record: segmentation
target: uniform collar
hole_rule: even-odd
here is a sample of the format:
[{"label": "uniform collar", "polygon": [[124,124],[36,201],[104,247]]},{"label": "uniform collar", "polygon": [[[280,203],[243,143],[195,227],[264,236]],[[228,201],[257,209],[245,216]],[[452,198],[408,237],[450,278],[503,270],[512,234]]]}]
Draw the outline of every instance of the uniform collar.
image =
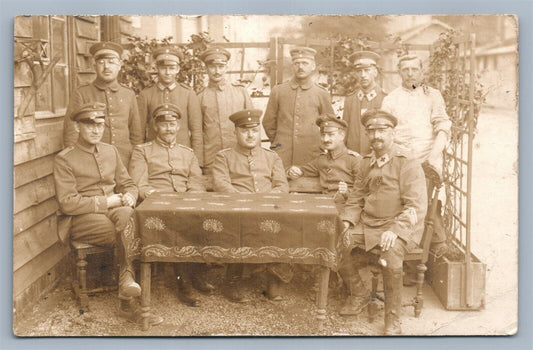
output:
[{"label": "uniform collar", "polygon": [[345,145],[344,144],[336,150],[332,151],[327,151],[327,153],[333,160],[337,159],[343,155],[347,153],[347,149]]},{"label": "uniform collar", "polygon": [[81,150],[87,153],[93,154],[94,153],[98,153],[99,151],[99,143],[95,145],[82,145],[79,141],[76,143],[76,147],[77,147]]},{"label": "uniform collar", "polygon": [[210,81],[209,80],[208,87],[220,90],[221,91],[223,91],[225,88],[227,84],[227,83],[226,79],[222,79],[220,82],[216,83]]},{"label": "uniform collar", "polygon": [[376,94],[375,87],[368,92],[365,93],[364,91],[360,89],[357,93],[357,99],[358,97],[359,101],[362,101],[365,95],[368,101],[372,101],[376,96],[377,98],[377,92]]},{"label": "uniform collar", "polygon": [[301,89],[306,90],[312,87],[313,83],[311,79],[309,77],[304,83],[300,84],[301,83],[297,82],[295,77],[293,77],[290,81],[290,86],[292,89],[296,89],[299,87],[301,87]]},{"label": "uniform collar", "polygon": [[257,153],[260,147],[259,145],[252,149],[249,149],[242,146],[238,144],[236,144],[234,149],[239,153],[244,155],[246,156],[250,156],[257,155]]},{"label": "uniform collar", "polygon": [[168,90],[173,91],[177,86],[176,82],[174,82],[168,86],[163,85],[161,82],[158,82],[157,85],[158,89],[162,91],[166,90],[164,89],[170,89]]},{"label": "uniform collar", "polygon": [[176,140],[170,144],[161,139],[158,135],[155,139],[155,142],[165,148],[174,148],[177,144]]},{"label": "uniform collar", "polygon": [[370,157],[370,166],[372,166],[375,164],[380,168],[382,167],[390,161],[398,152],[396,145],[394,143],[388,153],[385,154],[378,158],[376,158],[375,153],[374,151],[373,151],[365,157]]},{"label": "uniform collar", "polygon": [[119,90],[120,85],[117,80],[112,81],[114,82],[108,83],[102,82],[97,79],[92,84],[100,90],[104,90],[109,89],[115,92]]}]

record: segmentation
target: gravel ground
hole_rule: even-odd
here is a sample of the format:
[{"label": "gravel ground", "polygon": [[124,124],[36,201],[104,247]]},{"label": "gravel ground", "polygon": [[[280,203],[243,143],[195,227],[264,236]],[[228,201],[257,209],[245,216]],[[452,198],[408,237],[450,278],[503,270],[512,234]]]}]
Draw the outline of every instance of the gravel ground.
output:
[{"label": "gravel ground", "polygon": [[245,274],[242,283],[243,292],[251,299],[251,303],[241,304],[230,303],[222,296],[221,289],[224,273],[223,267],[212,267],[208,273],[207,280],[218,288],[212,295],[197,294],[203,306],[195,308],[187,307],[178,300],[176,294],[176,286],[172,281],[172,270],[169,264],[159,264],[157,275],[152,277],[151,311],[165,319],[162,324],[151,328],[148,332],[143,332],[139,326],[130,323],[118,317],[118,300],[115,292],[100,293],[90,298],[90,312],[79,313],[67,279],[31,310],[27,311],[14,328],[15,334],[21,336],[89,336],[93,335],[110,336],[161,336],[274,335],[377,335],[382,331],[383,323],[382,314],[372,324],[368,324],[366,312],[354,317],[339,317],[336,311],[340,305],[343,291],[337,287],[335,274],[331,279],[324,333],[318,333],[316,318],[316,307],[314,301],[315,288],[311,273],[297,268],[297,274],[291,283],[285,286],[284,300],[280,302],[271,301],[262,294],[266,284],[263,273]]}]

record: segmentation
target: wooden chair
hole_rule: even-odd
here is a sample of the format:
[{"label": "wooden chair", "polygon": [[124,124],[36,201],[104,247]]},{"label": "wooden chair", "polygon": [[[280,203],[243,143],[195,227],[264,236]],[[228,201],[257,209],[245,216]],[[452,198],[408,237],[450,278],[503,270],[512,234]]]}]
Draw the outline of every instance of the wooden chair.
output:
[{"label": "wooden chair", "polygon": [[88,296],[97,293],[115,290],[118,288],[116,283],[110,286],[101,286],[90,289],[87,289],[87,257],[91,255],[106,253],[110,253],[113,254],[112,263],[115,279],[117,275],[118,270],[117,268],[116,249],[105,247],[96,246],[89,244],[71,241],[70,244],[76,259],[76,272],[72,282],[72,289],[78,304],[80,312],[89,312],[89,301]]},{"label": "wooden chair", "polygon": [[[414,307],[414,313],[415,317],[419,317],[423,306],[423,286],[425,278],[425,273],[427,269],[426,263],[428,262],[429,250],[433,235],[434,229],[433,227],[437,212],[439,192],[442,184],[442,181],[437,171],[426,162],[422,165],[428,183],[430,196],[431,200],[429,204],[427,214],[424,221],[424,232],[420,244],[415,248],[408,252],[404,257],[404,262],[417,262],[416,268],[417,272],[417,278],[415,283],[417,288],[416,295],[410,304]],[[368,313],[369,321],[372,322],[377,314],[377,300],[384,301],[384,298],[379,295],[377,290],[378,284],[378,280],[380,269],[375,268],[371,269],[372,277],[371,301],[368,308]],[[380,253],[377,250],[372,250],[378,254]]]},{"label": "wooden chair", "polygon": [[71,252],[74,256],[76,260],[75,267],[75,273],[72,279],[72,290],[78,303],[80,312],[85,312],[89,311],[89,307],[88,296],[92,294],[114,290],[118,289],[118,283],[115,283],[111,286],[103,286],[90,289],[87,289],[87,265],[88,267],[87,256],[105,253],[112,254],[112,262],[114,279],[117,280],[118,273],[117,260],[117,250],[109,247],[102,247],[70,240],[70,233],[72,217],[64,214],[59,210],[56,212],[58,225],[57,232],[59,241],[66,246],[70,246]]}]

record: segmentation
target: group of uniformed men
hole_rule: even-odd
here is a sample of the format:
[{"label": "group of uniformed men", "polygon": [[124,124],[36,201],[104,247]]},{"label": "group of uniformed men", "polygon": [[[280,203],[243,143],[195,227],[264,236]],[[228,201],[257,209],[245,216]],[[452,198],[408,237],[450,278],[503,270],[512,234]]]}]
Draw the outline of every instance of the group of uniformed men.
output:
[{"label": "group of uniformed men", "polygon": [[[304,176],[318,176],[324,192],[333,195],[345,227],[340,244],[342,257],[339,271],[349,294],[339,313],[343,315],[356,315],[367,305],[369,293],[359,275],[361,256],[378,245],[387,264],[383,269],[385,298],[385,335],[401,334],[400,321],[403,255],[419,241],[427,204],[426,181],[420,164],[425,161],[440,170],[450,125],[440,93],[422,83],[422,61],[416,56],[403,56],[397,65],[404,84],[387,96],[376,82],[379,55],[368,51],[355,52],[350,58],[359,82],[358,88],[345,98],[343,118],[334,114],[329,93],[311,80],[315,69],[315,49],[295,46],[290,52],[295,75],[288,81],[273,87],[262,123],[272,149],[261,148],[261,110],[255,109],[245,88],[228,81],[226,75],[230,53],[222,47],[210,47],[201,55],[209,77],[209,85],[197,96],[189,86],[176,82],[183,53],[175,47],[167,46],[156,49],[153,54],[158,76],[157,82],[144,90],[136,98],[133,91],[119,84],[117,78],[121,65],[122,46],[111,42],[101,42],[90,47],[97,79],[73,92],[65,118],[64,133],[65,149],[56,156],[54,171],[57,197],[62,213],[72,216],[71,239],[96,245],[120,247],[119,295],[121,316],[133,322],[140,321],[140,314],[133,301],[141,292],[127,251],[129,238],[125,236],[124,229],[138,202],[159,191],[192,192],[205,191],[202,174],[212,174],[214,192],[289,192],[288,180]],[[188,306],[199,306],[200,302],[193,294],[193,288],[205,292],[212,292],[214,287],[204,279],[205,265],[176,262],[174,269],[178,284],[178,298]],[[280,286],[292,277],[292,267],[286,264],[269,264],[267,296],[275,301],[282,298]],[[242,264],[228,264],[223,294],[232,302],[247,302],[246,298],[236,286],[242,273]],[[154,326],[163,320],[153,315],[150,321]]]}]

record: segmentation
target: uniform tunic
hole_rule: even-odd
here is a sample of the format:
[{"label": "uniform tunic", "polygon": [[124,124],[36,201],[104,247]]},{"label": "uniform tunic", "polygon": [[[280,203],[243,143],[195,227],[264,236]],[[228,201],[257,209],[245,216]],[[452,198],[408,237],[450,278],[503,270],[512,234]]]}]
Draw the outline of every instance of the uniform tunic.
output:
[{"label": "uniform tunic", "polygon": [[258,146],[250,150],[243,147],[237,144],[234,148],[223,150],[217,153],[213,166],[213,179],[214,191],[219,192],[249,192],[258,193],[281,192],[288,193],[289,187],[281,160],[276,153]]},{"label": "uniform tunic", "polygon": [[244,109],[253,109],[253,105],[250,96],[245,88],[224,82],[216,84],[210,82],[207,88],[199,94],[200,103],[203,119],[204,166],[211,166],[215,158],[217,152],[224,149],[233,147],[236,144],[234,123],[229,120],[229,116],[234,113]]},{"label": "uniform tunic", "polygon": [[136,199],[138,195],[137,188],[123,165],[117,147],[103,143],[88,147],[77,143],[60,152],[55,158],[54,165],[54,176],[56,195],[61,211],[67,215],[73,216],[71,234],[73,239],[93,244],[113,245],[115,237],[115,230],[119,231],[124,228],[128,218],[134,211],[128,207],[119,207],[108,210],[106,197],[116,193],[130,193]]},{"label": "uniform tunic", "polygon": [[164,103],[171,103],[177,105],[182,113],[180,121],[180,129],[177,135],[177,143],[184,145],[193,149],[198,160],[201,166],[203,163],[202,116],[199,101],[194,91],[188,86],[184,84],[173,83],[168,87],[164,87],[161,83],[156,83],[140,92],[138,99],[139,113],[141,117],[142,126],[146,133],[146,141],[152,141],[156,136],[151,119],[152,114],[156,107]]},{"label": "uniform tunic", "polygon": [[439,91],[428,86],[422,86],[415,89],[406,89],[402,86],[395,89],[383,100],[382,109],[394,115],[398,120],[398,124],[396,128],[395,142],[411,149],[414,157],[422,163],[429,156],[438,132],[442,131],[449,135],[451,126],[451,122],[446,112],[445,104],[441,94]]},{"label": "uniform tunic", "polygon": [[324,89],[310,81],[300,86],[294,79],[276,86],[272,89],[263,120],[263,126],[271,144],[271,149],[276,151],[282,160],[285,168],[295,165],[303,165],[315,159],[320,154],[320,136],[319,129],[315,123],[317,118],[322,114],[329,113],[334,113],[331,103],[331,98],[328,92]]},{"label": "uniform tunic", "polygon": [[361,164],[361,169],[355,181],[353,191],[348,197],[341,218],[356,226],[354,230],[348,230],[346,235],[342,238],[344,247],[353,247],[355,242],[350,242],[350,235],[364,235],[366,251],[368,251],[380,243],[382,233],[388,230],[393,232],[406,242],[408,249],[419,243],[423,232],[423,223],[427,208],[427,198],[425,178],[423,170],[418,161],[406,157],[409,151],[395,145],[391,151],[378,159],[372,153],[363,157]]},{"label": "uniform tunic", "polygon": [[116,81],[110,84],[105,85],[94,80],[92,83],[82,86],[73,92],[66,112],[64,126],[64,143],[65,147],[73,146],[78,141],[78,133],[74,127],[74,123],[71,119],[71,115],[77,111],[81,105],[93,102],[98,102],[106,104],[106,113],[104,134],[101,141],[116,146],[120,154],[123,164],[127,167],[133,146],[143,142],[143,132],[141,128],[141,121],[138,112],[137,103],[134,92],[127,88],[122,86]]},{"label": "uniform tunic", "polygon": [[351,189],[360,166],[361,156],[357,153],[348,149],[343,144],[340,149],[335,151],[321,153],[318,158],[301,167],[304,176],[313,177],[320,176],[320,184],[325,193],[330,193],[338,190],[338,183],[341,181],[346,182],[350,190]]},{"label": "uniform tunic", "polygon": [[348,128],[346,134],[345,144],[350,149],[364,155],[371,151],[368,139],[364,129],[361,124],[361,115],[368,110],[373,109],[379,109],[386,94],[379,86],[377,86],[367,93],[363,92],[360,88],[353,93],[346,96],[344,103],[343,118],[348,124]]},{"label": "uniform tunic", "polygon": [[139,195],[142,199],[146,198],[146,191],[173,191],[177,192],[198,191],[205,191],[202,178],[202,173],[195,155],[192,149],[176,143],[169,144],[157,137],[154,141],[136,146],[132,154],[129,167],[129,172],[132,178],[139,188]]}]

